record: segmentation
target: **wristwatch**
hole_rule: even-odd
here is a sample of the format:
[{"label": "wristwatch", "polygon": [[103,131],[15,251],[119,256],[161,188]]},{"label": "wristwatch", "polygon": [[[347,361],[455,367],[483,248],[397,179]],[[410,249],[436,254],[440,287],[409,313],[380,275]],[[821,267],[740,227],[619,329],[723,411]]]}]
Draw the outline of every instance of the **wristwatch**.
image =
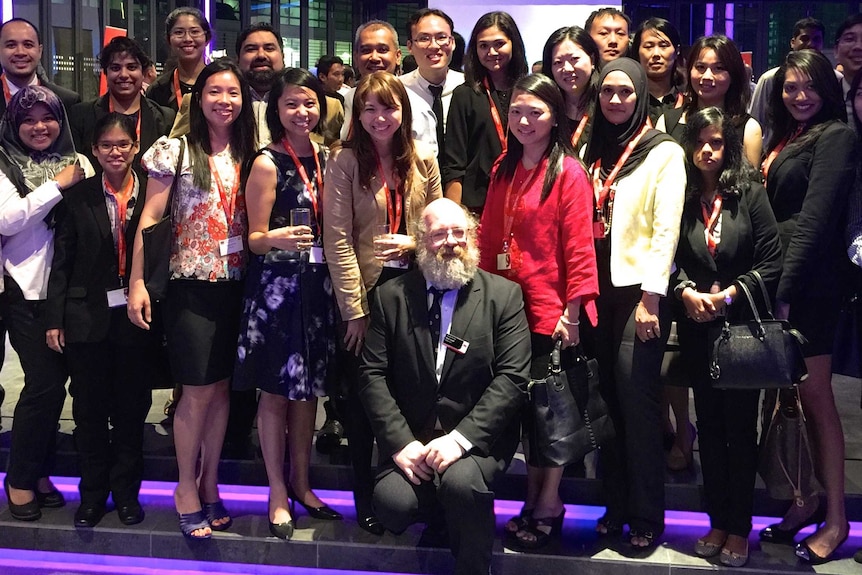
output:
[{"label": "wristwatch", "polygon": [[733,300],[728,289],[725,289],[723,293],[724,293],[724,303],[728,306],[732,304]]}]

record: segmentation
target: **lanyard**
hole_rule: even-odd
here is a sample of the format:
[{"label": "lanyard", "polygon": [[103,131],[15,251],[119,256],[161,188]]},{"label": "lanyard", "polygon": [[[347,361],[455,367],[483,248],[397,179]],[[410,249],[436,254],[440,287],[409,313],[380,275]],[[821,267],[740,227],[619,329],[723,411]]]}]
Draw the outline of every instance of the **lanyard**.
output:
[{"label": "lanyard", "polygon": [[[137,113],[136,132],[137,140],[140,141],[141,135],[141,123],[142,107],[142,103]],[[114,104],[113,99],[109,94],[109,112],[114,112]]]},{"label": "lanyard", "polygon": [[[0,83],[2,83],[4,97],[7,104],[11,101],[12,96],[5,73],[1,73],[0,76]],[[34,85],[41,85],[37,77]]]},{"label": "lanyard", "polygon": [[716,248],[717,244],[715,239],[714,230],[721,212],[723,200],[720,194],[716,193],[712,206],[712,210],[711,214],[708,213],[706,205],[701,201],[702,213],[705,227],[707,247],[710,254],[715,257]]},{"label": "lanyard", "polygon": [[542,170],[540,168],[542,161],[529,171],[529,179],[525,181],[517,191],[517,193],[513,198],[513,191],[518,169],[523,169],[527,171],[520,163],[508,185],[504,201],[504,219],[503,242],[502,249],[503,253],[508,252],[510,241],[514,235],[512,230],[516,214],[518,212],[517,207],[523,195],[532,188],[539,174]]},{"label": "lanyard", "polygon": [[136,182],[134,172],[130,172],[129,183],[120,191],[116,191],[103,173],[102,180],[104,189],[113,196],[117,204],[118,215],[116,225],[117,250],[119,274],[121,278],[125,278],[126,266],[126,245],[125,234],[128,212],[128,205],[134,190]]},{"label": "lanyard", "polygon": [[319,227],[321,214],[318,201],[318,194],[322,193],[323,186],[322,174],[319,156],[315,151],[313,154],[316,166],[316,174],[317,192],[312,184],[305,168],[296,154],[286,137],[282,141],[283,146],[286,151],[291,157],[304,184],[310,196],[317,226]]},{"label": "lanyard", "polygon": [[235,164],[235,178],[231,192],[231,199],[229,204],[227,198],[224,186],[212,156],[209,156],[209,165],[213,176],[216,182],[223,210],[224,210],[227,224],[227,236],[230,237],[230,229],[232,225],[234,212],[240,184],[240,168],[239,164]]},{"label": "lanyard", "polygon": [[180,108],[182,101],[182,94],[179,77],[179,72],[178,68],[174,70],[173,81],[173,86],[174,88],[178,112]]},{"label": "lanyard", "polygon": [[589,119],[587,114],[584,114],[581,119],[576,130],[573,134],[572,139],[572,145],[576,147],[579,140],[582,134]]},{"label": "lanyard", "polygon": [[385,193],[387,208],[388,220],[390,228],[390,233],[397,234],[400,227],[403,207],[403,197],[399,190],[396,188],[394,211],[392,204],[392,195],[378,155],[377,160],[378,173],[383,183],[383,188]]},{"label": "lanyard", "polygon": [[682,92],[678,92],[675,103],[674,108],[675,109],[681,108],[684,102],[684,97]]},{"label": "lanyard", "polygon": [[502,149],[502,153],[506,153],[507,149],[507,142],[500,115],[498,110],[491,96],[491,92],[487,76],[483,81],[483,82],[489,102],[490,107],[490,111]]},{"label": "lanyard", "polygon": [[635,137],[631,139],[602,186],[600,186],[601,158],[597,159],[592,168],[593,180],[593,185],[596,196],[596,210],[601,210],[611,193],[611,188],[614,181],[619,172],[643,136],[650,128],[649,124],[645,123],[641,130]]},{"label": "lanyard", "polygon": [[764,181],[764,187],[766,185],[769,169],[774,161],[783,149],[790,143],[802,132],[804,125],[800,124],[795,132],[777,144],[775,148],[771,151],[761,164],[761,171]]}]

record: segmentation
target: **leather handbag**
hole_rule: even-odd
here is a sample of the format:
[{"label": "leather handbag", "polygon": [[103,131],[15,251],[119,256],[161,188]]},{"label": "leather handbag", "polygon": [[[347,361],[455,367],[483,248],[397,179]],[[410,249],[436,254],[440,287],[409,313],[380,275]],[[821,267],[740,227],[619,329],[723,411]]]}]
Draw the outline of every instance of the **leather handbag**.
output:
[{"label": "leather handbag", "polygon": [[613,436],[613,426],[608,415],[607,407],[599,392],[599,386],[597,362],[593,359],[589,360],[579,350],[573,367],[564,371],[561,366],[561,342],[557,341],[551,355],[548,374],[543,380],[532,380],[529,385],[529,406],[526,420],[526,429],[529,449],[528,460],[530,464],[539,467],[559,467],[581,460],[586,454],[601,446],[608,438]]},{"label": "leather handbag", "polygon": [[170,277],[170,262],[171,248],[174,241],[174,232],[172,222],[172,213],[173,201],[177,188],[185,150],[185,138],[180,138],[180,147],[176,169],[162,218],[154,224],[142,229],[143,252],[144,262],[143,275],[146,288],[152,301],[159,301],[165,298]]},{"label": "leather handbag", "polygon": [[755,279],[760,288],[766,311],[766,318],[762,319],[755,301],[748,287],[742,281],[738,284],[753,314],[753,319],[731,323],[727,318],[714,341],[711,361],[709,368],[713,386],[722,389],[764,389],[787,388],[806,380],[807,374],[801,347],[806,341],[800,332],[792,328],[787,321],[774,319],[767,290],[759,273],[753,270],[750,275]]},{"label": "leather handbag", "polygon": [[764,399],[763,432],[760,448],[758,471],[763,479],[770,497],[781,500],[794,500],[798,506],[804,505],[805,499],[812,495],[824,491],[815,476],[814,465],[803,410],[797,386],[789,389],[771,390]]}]

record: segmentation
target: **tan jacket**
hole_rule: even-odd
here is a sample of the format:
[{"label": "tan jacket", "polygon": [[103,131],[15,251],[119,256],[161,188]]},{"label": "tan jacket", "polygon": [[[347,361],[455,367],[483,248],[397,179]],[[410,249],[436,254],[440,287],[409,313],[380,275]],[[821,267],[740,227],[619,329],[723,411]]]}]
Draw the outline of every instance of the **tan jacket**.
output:
[{"label": "tan jacket", "polygon": [[[387,222],[386,199],[381,180],[376,174],[371,181],[373,193],[359,184],[359,167],[352,149],[342,148],[333,152],[326,165],[323,200],[324,248],[333,286],[342,320],[347,321],[364,317],[371,312],[366,292],[377,283],[383,266],[374,256],[373,241],[375,225]],[[408,229],[419,219],[425,206],[435,199],[443,196],[436,156],[430,147],[420,142],[415,142],[418,160],[414,167],[412,188],[406,192],[404,211]]]}]

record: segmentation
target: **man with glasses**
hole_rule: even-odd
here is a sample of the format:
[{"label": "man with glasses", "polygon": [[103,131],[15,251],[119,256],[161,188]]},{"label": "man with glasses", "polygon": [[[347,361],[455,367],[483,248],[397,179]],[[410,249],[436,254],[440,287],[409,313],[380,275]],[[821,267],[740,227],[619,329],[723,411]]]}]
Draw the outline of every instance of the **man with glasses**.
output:
[{"label": "man with glasses", "polygon": [[407,47],[416,60],[418,68],[412,72],[401,76],[402,83],[423,98],[433,111],[437,121],[436,133],[439,147],[438,157],[443,154],[445,126],[453,90],[464,81],[464,73],[448,69],[455,43],[453,36],[453,20],[441,10],[425,8],[415,12],[410,18],[407,26],[408,34]]},{"label": "man with glasses", "polygon": [[[394,74],[401,62],[401,51],[398,46],[398,36],[393,26],[387,22],[379,20],[372,20],[358,27],[354,42],[354,66],[358,74],[365,75],[378,71],[385,71]],[[429,104],[412,89],[406,88],[413,116],[412,133],[414,138],[430,145],[437,151],[437,120]],[[345,119],[341,132],[341,137],[344,141],[350,137],[352,123],[352,110],[355,87],[344,94],[344,109]]]}]

